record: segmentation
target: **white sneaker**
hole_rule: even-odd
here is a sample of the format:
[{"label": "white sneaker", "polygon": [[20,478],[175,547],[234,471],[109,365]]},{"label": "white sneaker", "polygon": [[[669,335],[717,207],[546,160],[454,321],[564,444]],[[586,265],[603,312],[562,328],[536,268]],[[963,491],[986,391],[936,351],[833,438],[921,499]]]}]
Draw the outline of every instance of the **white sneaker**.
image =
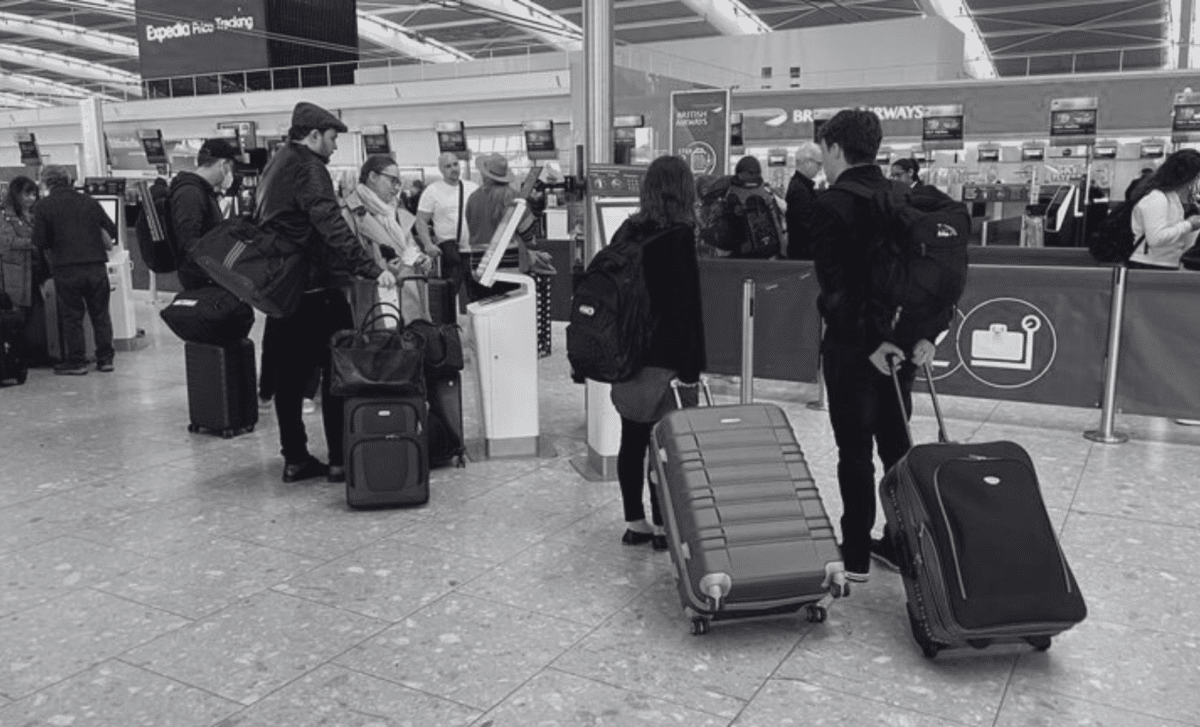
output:
[{"label": "white sneaker", "polygon": [[317,407],[315,400],[306,398],[304,400],[302,410],[304,414],[311,414],[315,412]]}]

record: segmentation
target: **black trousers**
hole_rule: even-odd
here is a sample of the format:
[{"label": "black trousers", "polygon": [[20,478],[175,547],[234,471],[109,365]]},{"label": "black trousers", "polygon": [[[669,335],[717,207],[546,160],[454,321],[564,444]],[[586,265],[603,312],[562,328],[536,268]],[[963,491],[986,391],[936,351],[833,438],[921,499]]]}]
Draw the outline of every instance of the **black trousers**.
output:
[{"label": "black trousers", "polygon": [[[646,457],[649,446],[651,432],[655,424],[636,422],[621,417],[621,441],[618,453],[617,469],[624,509],[625,521],[630,522],[645,519],[643,500],[646,468]],[[653,525],[662,525],[663,521],[656,493],[651,486],[650,497]]]},{"label": "black trousers", "polygon": [[[838,478],[843,507],[841,522],[843,540],[842,553],[847,571],[866,573],[869,567],[871,531],[876,520],[876,491],[873,455],[876,447],[885,470],[889,469],[907,452],[911,445],[891,377],[880,373],[869,361],[870,352],[856,346],[827,340],[822,343],[822,369],[827,390],[830,419],[838,450]],[[906,412],[911,412],[911,394],[916,368],[907,362],[901,365],[899,374]]]},{"label": "black trousers", "polygon": [[106,266],[102,263],[64,266],[55,269],[53,275],[57,300],[59,323],[65,348],[63,353],[64,365],[82,365],[86,363],[85,340],[83,321],[85,313],[89,316],[94,329],[97,363],[112,362],[114,358],[113,337],[113,328],[109,311],[110,287]]},{"label": "black trousers", "polygon": [[[333,332],[352,327],[351,309],[343,294],[336,290],[321,290],[304,294],[296,313],[286,318],[269,318],[264,333],[264,359],[273,362],[275,381],[275,409],[280,432],[281,451],[286,463],[298,463],[308,457],[307,436],[302,416],[302,407],[309,380],[315,368],[321,371],[322,416],[330,465],[343,465],[342,437],[343,423],[343,398],[330,395],[330,364],[329,341]],[[269,339],[272,351],[266,350]]]}]

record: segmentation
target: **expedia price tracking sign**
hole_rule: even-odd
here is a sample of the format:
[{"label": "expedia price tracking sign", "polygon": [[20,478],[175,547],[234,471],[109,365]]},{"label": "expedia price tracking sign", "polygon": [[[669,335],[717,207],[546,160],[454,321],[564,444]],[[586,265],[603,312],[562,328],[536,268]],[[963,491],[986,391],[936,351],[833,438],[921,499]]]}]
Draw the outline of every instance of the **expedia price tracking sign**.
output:
[{"label": "expedia price tracking sign", "polygon": [[148,79],[267,68],[270,64],[268,48],[265,0],[136,0],[136,14],[141,76]]}]

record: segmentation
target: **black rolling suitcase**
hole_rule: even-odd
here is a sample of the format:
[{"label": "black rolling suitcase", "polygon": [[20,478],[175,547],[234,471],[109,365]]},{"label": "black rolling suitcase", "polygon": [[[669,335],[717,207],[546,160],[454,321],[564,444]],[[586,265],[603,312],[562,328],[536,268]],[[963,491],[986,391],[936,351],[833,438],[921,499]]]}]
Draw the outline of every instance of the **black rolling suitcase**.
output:
[{"label": "black rolling suitcase", "polygon": [[462,394],[462,377],[460,372],[456,372],[452,375],[439,377],[427,377],[426,384],[429,408],[428,425],[427,429],[430,467],[438,467],[453,464],[460,468],[465,466],[465,448]]},{"label": "black rolling suitcase", "polygon": [[1027,452],[1015,443],[1003,441],[966,444],[949,443],[929,368],[925,369],[939,425],[939,443],[914,446],[884,477],[880,494],[906,588],[908,613],[914,637],[926,656],[933,659],[941,650],[968,646],[978,649],[1001,643],[1024,642],[1041,651],[1050,648],[1051,638],[1086,618],[1086,605],[1062,550],[1044,504],[1034,466]]},{"label": "black rolling suitcase", "polygon": [[25,356],[25,322],[21,313],[15,310],[10,297],[7,293],[0,292],[0,384],[9,381],[23,385],[27,379],[28,366]]},{"label": "black rolling suitcase", "polygon": [[429,498],[429,471],[425,431],[426,415],[426,402],[420,395],[411,396],[350,398],[344,403],[345,423],[344,442],[347,503],[354,508],[423,505]]},{"label": "black rolling suitcase", "polygon": [[219,346],[190,342],[185,342],[185,355],[190,423],[187,431],[194,433],[205,431],[227,438],[253,431],[258,419],[255,349],[249,338],[227,346]]}]

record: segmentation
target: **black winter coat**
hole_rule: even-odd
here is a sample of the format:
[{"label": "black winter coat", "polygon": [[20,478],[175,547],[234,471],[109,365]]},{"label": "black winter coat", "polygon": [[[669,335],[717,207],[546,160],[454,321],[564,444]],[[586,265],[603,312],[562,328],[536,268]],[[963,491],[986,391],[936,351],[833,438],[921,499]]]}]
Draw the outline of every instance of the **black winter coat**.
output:
[{"label": "black winter coat", "polygon": [[256,220],[265,229],[305,245],[310,253],[309,289],[331,286],[335,271],[343,270],[368,279],[375,279],[383,272],[369,252],[364,249],[342,216],[339,203],[324,159],[302,144],[291,142],[278,151],[265,168],[258,189]]},{"label": "black winter coat", "polygon": [[815,183],[801,172],[796,171],[787,188],[785,199],[787,206],[786,214],[788,243],[787,250],[787,258],[798,260],[813,260],[812,243],[812,218],[817,197]]},{"label": "black winter coat", "polygon": [[171,182],[168,207],[178,263],[178,276],[181,286],[186,290],[196,289],[210,283],[209,277],[194,260],[195,242],[223,220],[216,190],[205,179],[194,173],[185,171],[178,174]]}]

